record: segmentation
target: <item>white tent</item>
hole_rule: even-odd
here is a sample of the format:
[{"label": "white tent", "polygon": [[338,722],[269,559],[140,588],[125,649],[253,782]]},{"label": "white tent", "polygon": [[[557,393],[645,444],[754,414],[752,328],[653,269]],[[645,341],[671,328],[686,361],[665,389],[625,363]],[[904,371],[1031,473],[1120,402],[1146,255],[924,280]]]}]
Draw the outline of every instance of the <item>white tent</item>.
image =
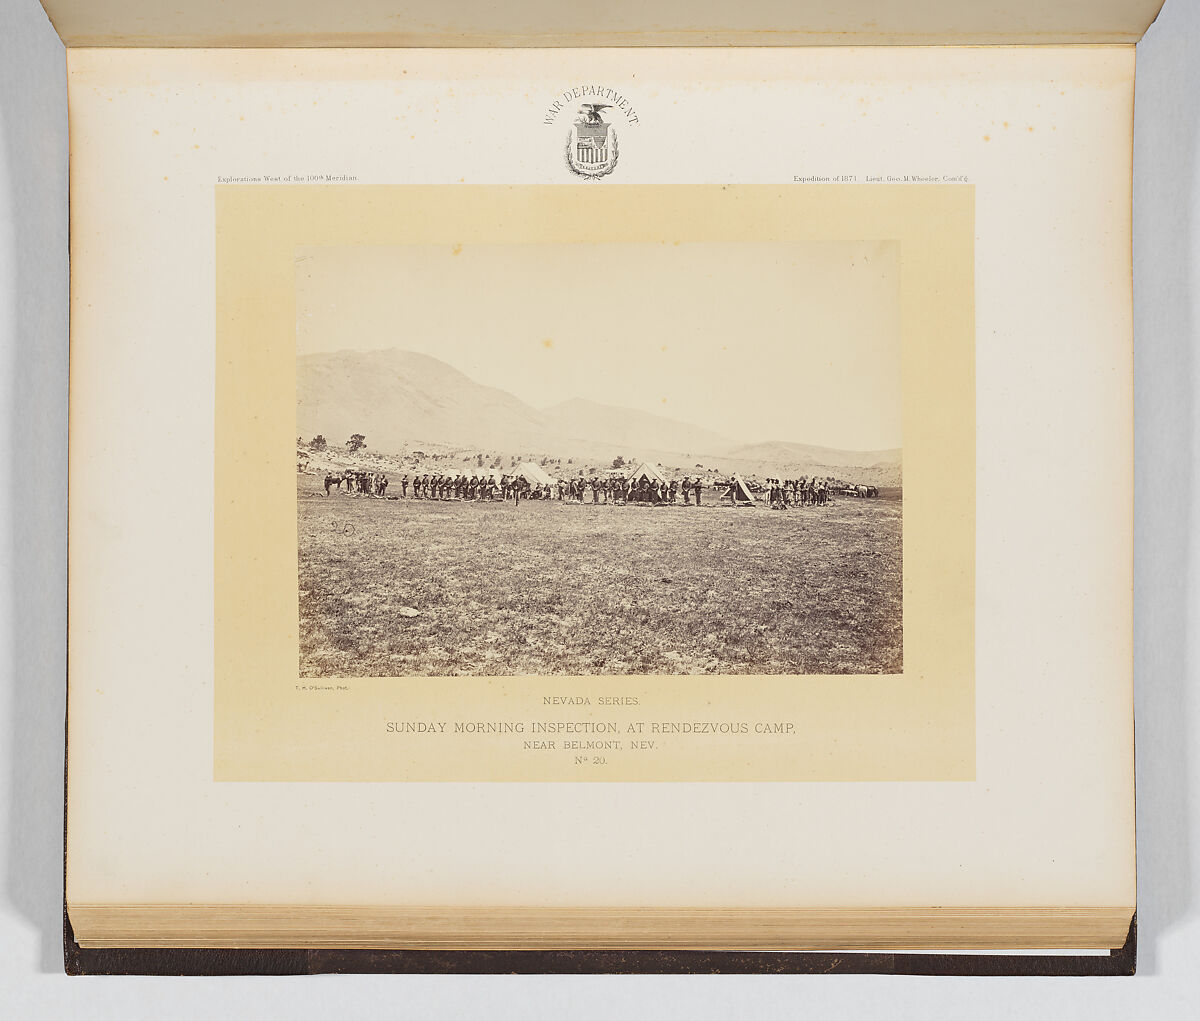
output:
[{"label": "white tent", "polygon": [[519,464],[516,468],[512,470],[511,474],[524,478],[533,486],[555,486],[556,480],[551,476],[539,465],[527,461]]},{"label": "white tent", "polygon": [[747,505],[754,505],[756,499],[749,487],[741,477],[735,473],[732,477],[732,481],[722,499],[729,498],[735,506],[740,504]]},{"label": "white tent", "polygon": [[627,477],[635,483],[645,476],[650,482],[658,481],[665,486],[669,482],[661,471],[655,466],[644,461],[639,464],[636,470],[629,473]]}]

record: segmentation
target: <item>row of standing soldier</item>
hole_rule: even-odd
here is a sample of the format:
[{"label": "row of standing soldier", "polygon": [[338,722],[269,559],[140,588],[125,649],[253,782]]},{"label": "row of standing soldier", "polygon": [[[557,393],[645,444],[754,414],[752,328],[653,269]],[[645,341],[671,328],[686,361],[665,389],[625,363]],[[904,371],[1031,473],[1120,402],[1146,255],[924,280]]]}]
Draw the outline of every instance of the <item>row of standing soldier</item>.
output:
[{"label": "row of standing soldier", "polygon": [[[585,479],[559,480],[556,485],[532,483],[523,476],[457,475],[425,474],[412,477],[412,498],[430,500],[486,500],[557,499],[565,502],[617,504],[675,505],[682,494],[683,505],[701,505],[703,485],[699,477],[668,482],[643,476],[631,479],[620,476]],[[828,499],[829,482],[814,477],[785,480],[767,478],[770,506],[774,509],[785,509],[791,506],[826,506]],[[390,480],[384,472],[351,470],[339,474],[327,473],[324,482],[326,495],[343,484],[349,493],[385,497]],[[398,481],[401,498],[409,498],[410,476],[406,472]]]},{"label": "row of standing soldier", "polygon": [[636,478],[627,478],[623,476],[593,478],[589,479],[559,480],[558,485],[559,500],[583,503],[590,501],[594,504],[609,503],[620,505],[631,503],[653,505],[675,505],[682,493],[683,505],[690,506],[693,498],[697,506],[701,505],[703,485],[699,477],[668,482],[643,475]]},{"label": "row of standing soldier", "polygon": [[[486,500],[557,499],[567,502],[603,504],[676,504],[682,493],[683,505],[701,505],[703,484],[699,477],[668,482],[643,476],[637,479],[620,476],[587,479],[559,480],[556,485],[532,483],[523,476],[500,476],[417,474],[411,479],[412,499],[439,500]],[[349,493],[385,497],[389,483],[388,476],[383,472],[347,471],[340,474],[328,473],[324,480],[325,495],[344,484]],[[410,476],[406,473],[398,479],[401,498],[409,499]]]}]

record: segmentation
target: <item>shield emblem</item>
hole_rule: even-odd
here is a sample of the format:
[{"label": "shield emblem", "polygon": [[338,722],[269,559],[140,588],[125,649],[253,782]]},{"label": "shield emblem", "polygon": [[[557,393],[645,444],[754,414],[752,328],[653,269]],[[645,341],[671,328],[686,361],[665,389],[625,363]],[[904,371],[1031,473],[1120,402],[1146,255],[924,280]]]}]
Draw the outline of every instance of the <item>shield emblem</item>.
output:
[{"label": "shield emblem", "polygon": [[597,178],[610,174],[615,167],[618,156],[618,143],[615,128],[601,117],[600,111],[607,104],[584,104],[580,109],[580,115],[574,123],[567,139],[565,154],[568,167],[573,173],[586,178]]}]

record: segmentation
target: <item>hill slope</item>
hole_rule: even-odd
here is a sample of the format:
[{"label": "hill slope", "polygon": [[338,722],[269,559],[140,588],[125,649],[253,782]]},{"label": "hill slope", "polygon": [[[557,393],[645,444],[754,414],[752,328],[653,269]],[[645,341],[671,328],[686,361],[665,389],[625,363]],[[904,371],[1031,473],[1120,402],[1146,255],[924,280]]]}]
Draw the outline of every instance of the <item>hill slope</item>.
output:
[{"label": "hill slope", "polygon": [[853,452],[779,441],[743,445],[708,429],[653,414],[574,398],[540,411],[505,390],[482,385],[436,357],[394,349],[364,352],[343,351],[312,354],[297,358],[297,432],[307,440],[320,432],[336,450],[354,433],[363,433],[372,452],[397,454],[434,446],[570,457],[592,465],[603,465],[616,455],[642,457],[684,469],[701,462],[711,468],[760,475],[843,475],[852,470],[855,476],[887,486],[900,482],[900,450]]},{"label": "hill slope", "polygon": [[447,364],[429,356],[395,349],[369,352],[342,351],[301,356],[297,361],[297,430],[305,438],[322,432],[331,442],[342,442],[354,432],[363,432],[374,449],[399,452],[420,441],[525,448],[546,433],[545,416],[506,391],[480,385]]},{"label": "hill slope", "polygon": [[608,444],[619,451],[635,453],[646,450],[677,452],[687,454],[721,453],[735,446],[735,442],[709,430],[661,416],[577,398],[565,401],[548,409],[545,414],[560,436]]},{"label": "hill slope", "polygon": [[902,453],[900,449],[865,451],[852,451],[781,441],[769,441],[734,448],[722,456],[711,459],[716,466],[752,475],[793,477],[816,475],[820,477],[827,476],[882,486],[897,486],[901,484],[902,470]]}]

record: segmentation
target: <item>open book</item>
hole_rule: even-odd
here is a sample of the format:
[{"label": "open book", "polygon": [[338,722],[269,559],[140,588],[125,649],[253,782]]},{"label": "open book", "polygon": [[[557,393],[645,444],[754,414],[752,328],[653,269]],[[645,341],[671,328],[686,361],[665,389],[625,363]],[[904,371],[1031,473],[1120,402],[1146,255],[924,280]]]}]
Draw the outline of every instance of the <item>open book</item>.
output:
[{"label": "open book", "polygon": [[313,6],[45,2],[68,46],[71,155],[70,645],[66,901],[78,947],[792,950],[1109,950],[1125,946],[1133,917],[1131,182],[1134,47],[1157,3],[893,5],[867,28],[868,3],[817,16],[807,5],[743,4],[719,31],[702,10],[626,13],[465,11],[452,25],[413,8],[397,20],[373,2]]}]

